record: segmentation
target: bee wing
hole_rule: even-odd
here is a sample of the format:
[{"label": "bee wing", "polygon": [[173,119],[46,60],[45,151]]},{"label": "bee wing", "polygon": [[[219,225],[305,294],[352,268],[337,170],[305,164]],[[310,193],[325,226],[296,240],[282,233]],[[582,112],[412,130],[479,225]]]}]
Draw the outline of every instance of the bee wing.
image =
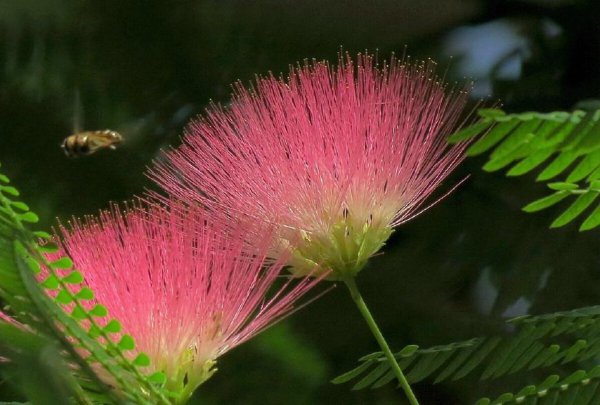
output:
[{"label": "bee wing", "polygon": [[80,93],[78,87],[74,92],[73,118],[73,133],[76,134],[82,131],[82,124],[83,126],[82,117],[82,105]]}]

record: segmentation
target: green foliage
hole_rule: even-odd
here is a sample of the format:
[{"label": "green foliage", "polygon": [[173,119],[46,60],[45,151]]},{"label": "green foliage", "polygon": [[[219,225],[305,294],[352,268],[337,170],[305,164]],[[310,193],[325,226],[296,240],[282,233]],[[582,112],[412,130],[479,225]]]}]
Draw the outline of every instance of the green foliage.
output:
[{"label": "green foliage", "polygon": [[[567,199],[574,199],[561,215],[552,223],[550,227],[560,227],[568,224],[581,216],[589,207],[596,207],[586,216],[579,230],[591,230],[600,225],[600,206],[598,198],[600,194],[600,110],[544,113],[531,112],[516,114],[508,114],[496,109],[483,109],[478,111],[481,118],[477,123],[458,132],[450,138],[451,143],[471,139],[484,134],[469,147],[466,154],[472,157],[489,151],[489,159],[483,167],[485,171],[495,171],[508,168],[506,176],[519,176],[538,169],[537,181],[544,181],[553,193],[529,204],[522,209],[527,212],[534,212],[547,208]],[[549,181],[558,177],[562,178],[560,182]]]},{"label": "green foliage", "polygon": [[[130,401],[143,404],[166,404],[171,403],[161,388],[165,377],[159,372],[147,377],[140,368],[149,365],[148,357],[140,353],[133,359],[128,353],[136,348],[132,336],[122,335],[117,343],[113,334],[120,333],[121,325],[117,320],[107,319],[108,313],[105,307],[98,304],[90,308],[84,302],[93,299],[93,292],[83,285],[83,275],[72,268],[73,264],[69,258],[63,257],[50,262],[47,255],[56,251],[47,234],[28,230],[27,224],[37,222],[37,216],[23,203],[14,199],[19,196],[18,191],[10,185],[7,177],[0,174],[0,298],[5,304],[2,310],[7,317],[3,323],[17,329],[31,339],[40,338],[59,348],[66,363],[73,367],[80,387],[72,392],[86,390],[85,397],[75,397],[80,403],[124,403]],[[108,387],[97,375],[95,370],[100,368],[110,376],[117,390]],[[9,354],[18,354],[19,350],[8,350],[9,359],[18,365],[18,357]],[[39,239],[46,240],[40,246]]]},{"label": "green foliage", "polygon": [[0,356],[11,360],[3,363],[0,369],[6,379],[34,403],[55,405],[62,405],[70,402],[70,397],[78,397],[82,394],[73,377],[68,371],[67,366],[56,343],[39,335],[33,334],[16,325],[11,324],[0,320]]},{"label": "green foliage", "polygon": [[[503,336],[483,337],[424,349],[420,349],[414,345],[407,346],[395,355],[409,382],[414,383],[427,378],[433,379],[436,383],[448,380],[457,380],[468,375],[477,375],[483,380],[496,378],[521,371],[545,368],[553,365],[570,363],[594,358],[600,354],[600,306],[593,306],[570,311],[538,316],[525,316],[508,320],[506,330],[515,330]],[[379,388],[394,380],[394,375],[383,353],[377,352],[360,358],[361,365],[334,379],[333,383],[339,384],[354,381],[354,389]]]},{"label": "green foliage", "polygon": [[600,397],[600,366],[596,366],[591,371],[579,370],[562,379],[557,375],[552,375],[547,378],[539,385],[530,385],[525,387],[515,394],[511,393],[506,393],[501,395],[494,400],[487,398],[483,398],[476,402],[476,405],[491,405],[514,404],[539,405],[569,404],[580,405],[597,404]]}]

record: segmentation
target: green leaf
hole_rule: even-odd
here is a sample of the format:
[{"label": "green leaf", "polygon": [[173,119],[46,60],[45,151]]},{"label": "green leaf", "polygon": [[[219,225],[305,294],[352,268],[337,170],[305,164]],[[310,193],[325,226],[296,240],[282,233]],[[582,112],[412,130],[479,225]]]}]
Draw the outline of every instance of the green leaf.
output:
[{"label": "green leaf", "polygon": [[501,395],[498,398],[490,403],[493,405],[498,405],[507,403],[508,401],[512,401],[514,398],[514,394],[510,393],[505,393]]},{"label": "green leaf", "polygon": [[18,201],[12,201],[11,204],[13,207],[22,211],[29,211],[29,207],[25,203]]},{"label": "green leaf", "polygon": [[0,186],[0,192],[8,194],[14,197],[18,197],[20,194],[16,188],[9,186]]},{"label": "green leaf", "polygon": [[[497,378],[524,370],[530,370],[553,366],[559,363],[572,363],[594,358],[600,355],[600,305],[564,312],[534,316],[524,316],[512,319],[506,322],[515,331],[509,335],[485,337],[423,349],[416,349],[413,345],[395,354],[410,384],[429,377],[437,383],[449,379],[456,380],[475,373],[479,374],[481,378]],[[333,380],[337,383],[356,381],[355,388],[377,388],[395,380],[386,358],[380,351],[371,355],[363,356],[359,367]],[[538,387],[536,392],[547,390],[557,382],[556,377],[549,377]],[[517,397],[526,396],[534,390],[529,386],[519,391]],[[580,374],[571,375],[571,380],[575,380]],[[600,380],[600,365],[596,371]],[[592,374],[588,373],[586,378],[591,378]],[[505,400],[508,396],[499,398]]]},{"label": "green leaf", "polygon": [[27,212],[22,214],[18,214],[19,219],[24,222],[31,223],[36,223],[39,221],[39,217],[34,213],[30,211]]},{"label": "green leaf", "polygon": [[148,380],[153,383],[158,384],[164,384],[166,381],[166,376],[164,372],[156,372],[148,376]]},{"label": "green leaf", "polygon": [[51,239],[52,237],[49,233],[42,231],[36,231],[32,233],[34,234],[33,235],[39,238],[44,239]]},{"label": "green leaf", "polygon": [[[484,120],[492,129],[468,149],[467,155],[475,155],[490,151],[490,157],[482,168],[487,171],[499,170],[514,164],[507,172],[507,176],[519,176],[540,168],[537,181],[546,182],[559,176],[564,177],[547,185],[552,189],[559,191],[573,191],[573,193],[557,193],[537,200],[525,206],[523,211],[534,212],[547,208],[570,196],[578,197],[563,214],[553,222],[552,227],[562,226],[577,218],[589,205],[589,201],[594,199],[590,192],[600,191],[600,184],[596,185],[592,183],[600,178],[600,110],[591,111],[555,112],[546,113],[530,112],[515,114],[504,114],[494,110],[481,112]],[[600,226],[598,218],[599,212],[594,210],[581,226],[579,230],[588,230]],[[478,129],[469,127],[463,134],[476,133]],[[580,182],[587,178],[587,185]],[[573,166],[569,174],[564,174]],[[483,132],[483,126],[478,128]]]},{"label": "green leaf", "polygon": [[577,151],[566,151],[561,153],[551,163],[538,175],[537,180],[542,181],[550,179],[555,177],[560,174],[575,161],[578,157]]},{"label": "green leaf", "polygon": [[537,393],[536,386],[534,385],[529,385],[520,390],[515,396],[517,399]]},{"label": "green leaf", "polygon": [[574,183],[562,182],[556,182],[554,183],[549,183],[548,186],[550,189],[559,191],[564,190],[575,190],[579,188],[579,185]]},{"label": "green leaf", "polygon": [[520,123],[516,121],[507,121],[497,125],[488,133],[471,146],[466,152],[467,156],[474,156],[483,153],[491,148],[500,141],[504,138]]},{"label": "green leaf", "polygon": [[46,243],[46,244],[39,246],[38,250],[42,253],[54,253],[58,252],[58,248],[55,244],[51,243]]},{"label": "green leaf", "polygon": [[102,335],[102,331],[98,326],[94,325],[92,325],[88,330],[88,335],[93,338],[95,339],[101,336]]},{"label": "green leaf", "polygon": [[535,139],[533,132],[542,125],[542,121],[536,119],[518,125],[502,143],[496,147],[494,151],[491,154],[489,164],[498,159],[502,159],[508,156],[514,156],[516,151],[518,151],[522,145],[530,143]]},{"label": "green leaf", "polygon": [[133,339],[130,335],[124,334],[126,335],[123,335],[118,343],[118,346],[121,350],[126,351],[132,350],[135,348],[135,344]]},{"label": "green leaf", "polygon": [[336,384],[340,384],[348,382],[354,379],[372,366],[370,362],[364,362],[359,366],[331,380],[331,383]]},{"label": "green leaf", "polygon": [[73,263],[70,259],[66,257],[62,257],[62,258],[52,262],[51,263],[52,268],[57,269],[69,269],[73,267]]},{"label": "green leaf", "polygon": [[571,206],[560,215],[551,225],[552,228],[560,227],[565,225],[569,223],[579,216],[580,214],[594,202],[600,193],[596,191],[589,191],[584,194],[580,195]]},{"label": "green leaf", "polygon": [[572,131],[571,136],[571,142],[564,149],[572,149],[580,151],[583,153],[589,153],[589,151],[595,150],[599,141],[597,136],[598,120],[599,111],[590,112],[586,114]]},{"label": "green leaf", "polygon": [[506,116],[506,114],[503,110],[495,108],[482,108],[477,111],[477,113],[480,117],[490,119],[497,119],[497,118]]},{"label": "green leaf", "polygon": [[87,319],[87,314],[82,308],[78,307],[74,307],[72,311],[71,312],[72,317],[77,320],[82,320]]},{"label": "green leaf", "polygon": [[552,148],[548,148],[535,151],[526,157],[514,166],[507,172],[506,176],[519,176],[525,174],[529,172],[537,167],[549,158],[556,151]]},{"label": "green leaf", "polygon": [[150,358],[145,353],[141,353],[134,359],[133,364],[139,367],[146,367],[150,365]]},{"label": "green leaf", "polygon": [[108,310],[103,305],[97,304],[88,312],[92,315],[96,317],[103,317],[107,315],[108,315]]},{"label": "green leaf", "polygon": [[465,140],[470,139],[482,133],[490,127],[494,123],[486,120],[482,120],[455,133],[451,135],[448,139],[448,143],[457,143]]},{"label": "green leaf", "polygon": [[84,280],[83,275],[78,271],[73,271],[66,276],[62,278],[63,281],[70,284],[81,284]]},{"label": "green leaf", "polygon": [[412,356],[419,348],[419,346],[417,345],[406,345],[401,351],[397,353],[397,356],[401,357],[405,357]]},{"label": "green leaf", "polygon": [[580,231],[585,231],[590,230],[599,226],[600,226],[600,204],[599,206],[595,208],[591,214],[588,217],[582,224],[580,227]]},{"label": "green leaf", "polygon": [[352,390],[358,390],[369,387],[385,374],[389,370],[389,366],[385,363],[382,363],[373,370],[366,376],[353,386]]},{"label": "green leaf", "polygon": [[122,329],[122,325],[117,320],[113,319],[112,319],[105,325],[104,330],[108,333],[117,333],[121,331]]},{"label": "green leaf", "polygon": [[49,275],[43,282],[42,285],[47,289],[54,290],[59,288],[59,281],[57,277],[53,275]]},{"label": "green leaf", "polygon": [[579,163],[569,175],[567,178],[567,182],[577,182],[583,179],[591,173],[600,166],[600,150],[598,150],[592,153],[591,153],[584,158]]},{"label": "green leaf", "polygon": [[[76,298],[80,299],[81,300],[92,300],[94,299],[94,295],[93,291],[89,288],[87,287],[83,287],[75,294]],[[106,308],[103,307],[99,305],[95,306],[90,313],[91,314],[95,316],[106,316],[104,315],[97,315],[97,313],[107,313]]]},{"label": "green leaf", "polygon": [[[541,384],[537,386],[530,385],[522,389],[516,394],[507,393],[502,395],[492,402],[494,404],[536,404],[540,405],[561,404],[570,404],[574,405],[585,404],[595,404],[600,394],[599,389],[600,384],[597,373],[597,367],[590,371],[580,370],[574,373],[570,376],[562,380],[558,376],[554,375],[550,376]],[[485,398],[479,401],[485,400],[489,399]]]},{"label": "green leaf", "polygon": [[63,289],[61,290],[60,290],[56,297],[56,301],[62,304],[69,304],[73,302],[73,296],[67,291]]},{"label": "green leaf", "polygon": [[523,207],[523,211],[531,213],[532,212],[536,212],[556,204],[564,199],[571,194],[567,191],[560,191],[535,201]]},{"label": "green leaf", "polygon": [[538,386],[538,391],[540,392],[548,390],[560,380],[560,377],[557,375],[551,375]]}]

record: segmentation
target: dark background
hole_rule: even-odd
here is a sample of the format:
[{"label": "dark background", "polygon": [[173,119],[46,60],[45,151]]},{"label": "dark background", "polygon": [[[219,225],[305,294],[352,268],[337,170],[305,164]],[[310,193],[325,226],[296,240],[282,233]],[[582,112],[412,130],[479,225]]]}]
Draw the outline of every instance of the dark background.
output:
[{"label": "dark background", "polygon": [[[212,100],[227,102],[233,80],[251,81],[255,73],[286,71],[288,64],[307,58],[335,59],[340,46],[351,52],[378,50],[381,57],[407,50],[413,57],[437,59],[452,80],[475,79],[474,99],[501,100],[507,111],[571,109],[579,100],[600,98],[600,2],[593,0],[466,1],[452,0],[360,0],[168,1],[0,0],[0,161],[28,204],[41,216],[44,227],[51,228],[57,218],[94,213],[114,201],[124,201],[152,186],[142,172],[163,147],[178,144],[183,126]],[[598,231],[579,234],[575,225],[550,231],[546,228],[560,208],[539,214],[524,214],[519,208],[546,193],[543,186],[534,184],[534,176],[513,179],[481,171],[482,159],[469,159],[445,186],[472,172],[471,178],[444,202],[395,232],[383,255],[375,257],[359,278],[366,299],[394,349],[413,343],[425,347],[499,331],[503,318],[529,313],[546,313],[599,303],[600,245]],[[217,374],[197,391],[197,400],[205,404],[395,404],[403,397],[390,385],[382,389],[352,392],[349,385],[334,386],[327,381],[354,366],[359,357],[378,349],[342,286],[257,338],[222,357]],[[414,387],[423,404],[463,404],[544,379],[535,374],[488,382],[466,380],[443,385],[418,384]],[[77,126],[83,129],[114,129],[123,133],[127,141],[118,149],[75,160],[66,159],[58,145]],[[0,399],[16,399],[15,394],[2,384]]]}]

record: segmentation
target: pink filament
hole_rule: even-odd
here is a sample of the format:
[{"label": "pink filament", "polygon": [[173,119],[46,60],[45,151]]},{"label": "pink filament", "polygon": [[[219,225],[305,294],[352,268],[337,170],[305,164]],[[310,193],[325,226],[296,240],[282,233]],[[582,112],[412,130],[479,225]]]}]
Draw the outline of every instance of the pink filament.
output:
[{"label": "pink filament", "polygon": [[[171,207],[167,209],[154,206],[145,210],[135,209],[123,214],[116,209],[101,214],[99,219],[88,217],[84,222],[76,221],[69,229],[61,226],[63,252],[68,254],[85,277],[85,283],[95,292],[95,300],[107,307],[110,316],[122,322],[124,332],[132,335],[136,341],[138,349],[148,354],[154,362],[152,366],[175,371],[182,355],[191,350],[196,360],[200,362],[213,359],[248,339],[292,311],[294,302],[315,285],[316,280],[303,279],[293,286],[287,281],[267,298],[269,292],[282,271],[282,261],[273,262],[267,267],[263,266],[267,249],[272,237],[268,230],[250,229],[245,223],[226,227],[197,210]],[[245,240],[250,232],[255,240],[253,254],[248,254]]]},{"label": "pink filament", "polygon": [[396,226],[417,215],[425,200],[463,159],[466,144],[448,145],[445,137],[455,129],[467,98],[465,91],[449,91],[435,75],[433,62],[413,64],[392,58],[388,64],[377,66],[372,57],[360,54],[355,65],[350,56],[340,60],[338,67],[314,61],[292,69],[287,81],[270,76],[259,78],[250,91],[238,84],[230,107],[226,109],[214,105],[187,129],[183,145],[166,153],[148,173],[172,197],[185,201],[199,202],[214,213],[231,217],[248,216],[285,227],[315,231],[326,229],[348,210],[365,218],[382,211],[384,226]]}]

